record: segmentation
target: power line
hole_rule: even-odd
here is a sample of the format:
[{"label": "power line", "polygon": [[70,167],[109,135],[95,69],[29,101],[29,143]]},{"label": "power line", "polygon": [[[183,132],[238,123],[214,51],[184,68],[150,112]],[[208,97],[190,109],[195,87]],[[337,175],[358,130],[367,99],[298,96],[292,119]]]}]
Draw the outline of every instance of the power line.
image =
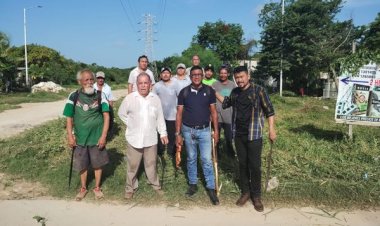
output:
[{"label": "power line", "polygon": [[133,22],[129,16],[129,13],[128,15],[127,10],[122,0],[119,0],[122,6],[124,12],[127,18],[128,22],[129,22],[133,32],[137,36],[136,32],[137,30],[134,26]]}]

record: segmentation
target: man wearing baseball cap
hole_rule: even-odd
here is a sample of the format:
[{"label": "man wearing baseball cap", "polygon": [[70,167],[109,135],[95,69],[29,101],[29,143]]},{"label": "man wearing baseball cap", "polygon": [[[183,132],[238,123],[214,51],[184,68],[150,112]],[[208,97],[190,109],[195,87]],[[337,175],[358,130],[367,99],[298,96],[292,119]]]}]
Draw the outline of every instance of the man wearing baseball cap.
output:
[{"label": "man wearing baseball cap", "polygon": [[[167,151],[170,156],[174,156],[175,152],[175,124],[177,109],[177,97],[180,91],[180,87],[177,81],[171,78],[171,69],[168,67],[163,67],[160,72],[160,76],[161,80],[153,86],[153,92],[160,98],[164,116],[169,142],[167,146],[168,147]],[[163,154],[164,146],[158,138],[158,154]]]},{"label": "man wearing baseball cap", "polygon": [[186,68],[185,64],[181,63],[179,63],[176,68],[176,74],[177,75],[173,76],[173,80],[177,81],[179,85],[180,89],[180,90],[185,87],[191,84],[191,82],[190,77],[186,75]]},{"label": "man wearing baseball cap", "polygon": [[203,84],[211,86],[216,80],[213,76],[214,71],[214,67],[210,64],[208,64],[204,69],[205,73],[204,74],[204,79],[202,81]]},{"label": "man wearing baseball cap", "polygon": [[105,73],[102,71],[98,71],[96,74],[96,83],[92,86],[97,90],[102,91],[105,95],[106,98],[109,103],[110,106],[113,106],[114,100],[114,96],[113,98],[111,87],[106,83],[105,82]]}]

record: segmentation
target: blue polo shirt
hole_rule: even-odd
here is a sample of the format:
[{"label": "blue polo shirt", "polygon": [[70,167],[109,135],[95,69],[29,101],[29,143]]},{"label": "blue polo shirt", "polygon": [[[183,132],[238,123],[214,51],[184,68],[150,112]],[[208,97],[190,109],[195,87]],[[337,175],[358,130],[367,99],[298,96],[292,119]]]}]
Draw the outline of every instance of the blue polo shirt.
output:
[{"label": "blue polo shirt", "polygon": [[183,124],[190,127],[197,126],[201,126],[208,125],[210,121],[210,105],[216,104],[216,99],[215,90],[208,86],[203,84],[199,90],[192,89],[191,85],[187,86],[181,90],[178,96],[178,106],[183,106],[184,108],[183,112],[182,119]]}]

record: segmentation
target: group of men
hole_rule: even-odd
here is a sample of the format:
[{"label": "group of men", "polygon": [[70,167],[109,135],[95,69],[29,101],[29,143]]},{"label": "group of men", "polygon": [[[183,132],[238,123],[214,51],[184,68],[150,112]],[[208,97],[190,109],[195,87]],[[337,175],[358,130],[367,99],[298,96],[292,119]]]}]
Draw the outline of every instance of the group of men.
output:
[{"label": "group of men", "polygon": [[[145,55],[138,57],[138,65],[130,74],[128,82],[128,94],[121,103],[118,112],[119,117],[126,125],[125,137],[127,142],[126,160],[127,164],[127,175],[125,191],[125,199],[132,199],[138,188],[137,173],[142,159],[149,183],[159,195],[163,194],[158,177],[156,163],[157,155],[163,153],[166,144],[169,156],[174,156],[177,147],[185,145],[188,183],[187,196],[192,198],[198,190],[198,179],[197,164],[199,151],[202,169],[208,194],[212,204],[219,205],[219,200],[216,191],[215,177],[212,160],[212,138],[217,145],[220,137],[219,132],[223,128],[226,145],[226,152],[222,153],[222,146],[218,145],[218,155],[225,154],[231,158],[235,158],[235,152],[232,144],[234,140],[239,164],[241,195],[236,204],[242,207],[250,198],[257,211],[263,211],[264,207],[261,201],[261,158],[264,117],[268,117],[269,127],[269,137],[272,142],[277,138],[274,126],[274,110],[268,95],[262,87],[252,83],[246,67],[242,66],[236,67],[233,72],[236,83],[229,80],[229,68],[224,66],[220,67],[218,80],[214,78],[214,67],[209,63],[204,69],[200,65],[199,55],[194,55],[192,59],[193,67],[187,68],[182,62],[176,66],[176,75],[172,77],[172,70],[168,67],[163,67],[160,71],[160,81],[155,83],[153,74],[148,68],[148,59]],[[67,118],[67,130],[69,147],[74,147],[74,167],[80,172],[81,182],[81,188],[77,196],[77,200],[83,199],[87,192],[86,177],[90,163],[95,172],[95,186],[93,190],[96,198],[102,198],[103,194],[100,188],[101,168],[109,161],[105,148],[107,131],[109,126],[109,103],[104,93],[96,92],[93,87],[94,76],[90,70],[83,70],[78,73],[78,82],[82,85],[76,102],[74,92],[69,97],[65,107],[64,114]]]}]

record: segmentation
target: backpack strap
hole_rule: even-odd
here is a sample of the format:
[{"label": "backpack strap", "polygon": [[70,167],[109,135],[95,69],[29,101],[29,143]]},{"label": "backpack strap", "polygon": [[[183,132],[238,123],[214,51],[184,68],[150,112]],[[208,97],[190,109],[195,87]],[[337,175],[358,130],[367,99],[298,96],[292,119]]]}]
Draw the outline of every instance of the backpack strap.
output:
[{"label": "backpack strap", "polygon": [[101,104],[102,96],[102,91],[98,90],[97,91],[97,95],[98,105],[100,113],[102,113],[102,108]]},{"label": "backpack strap", "polygon": [[74,92],[73,101],[74,108],[73,111],[75,115],[76,102],[77,103],[79,96],[79,90],[78,89]]}]

